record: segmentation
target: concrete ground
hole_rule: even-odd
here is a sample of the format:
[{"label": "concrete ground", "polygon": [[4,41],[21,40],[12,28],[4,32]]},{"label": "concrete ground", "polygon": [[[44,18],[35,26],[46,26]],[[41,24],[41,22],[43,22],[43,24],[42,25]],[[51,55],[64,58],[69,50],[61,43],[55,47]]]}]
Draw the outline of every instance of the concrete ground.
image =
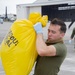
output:
[{"label": "concrete ground", "polygon": [[[74,27],[75,27],[75,23],[74,23],[71,28],[67,30],[66,34],[64,38],[64,41],[67,47],[68,51],[67,56],[60,69],[59,75],[75,75],[75,52],[73,39],[72,42],[70,45],[68,41],[69,41],[70,37],[71,34]],[[0,24],[0,45],[4,37],[7,33],[9,29],[12,24],[11,22],[5,22],[2,24]],[[0,75],[5,75],[5,73],[2,66],[1,59],[0,61]],[[48,38],[47,37],[47,34],[46,34],[48,26],[48,25],[43,29],[44,31],[44,39]],[[34,66],[30,74],[28,75],[33,75],[34,71]],[[69,26],[70,22],[69,22],[65,22],[67,26],[68,29],[68,24]]]}]

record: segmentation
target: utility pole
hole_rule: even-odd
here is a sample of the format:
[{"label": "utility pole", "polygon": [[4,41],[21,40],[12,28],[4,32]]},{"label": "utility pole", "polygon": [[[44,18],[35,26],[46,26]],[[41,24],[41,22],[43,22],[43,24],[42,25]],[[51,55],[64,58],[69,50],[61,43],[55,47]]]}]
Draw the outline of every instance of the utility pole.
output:
[{"label": "utility pole", "polygon": [[7,15],[7,5],[5,8],[5,20],[9,19],[8,18]]}]

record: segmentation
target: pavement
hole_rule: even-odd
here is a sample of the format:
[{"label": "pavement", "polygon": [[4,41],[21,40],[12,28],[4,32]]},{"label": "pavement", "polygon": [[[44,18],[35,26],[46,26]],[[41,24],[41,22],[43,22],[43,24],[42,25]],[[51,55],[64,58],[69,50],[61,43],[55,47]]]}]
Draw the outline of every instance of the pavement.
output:
[{"label": "pavement", "polygon": [[[60,70],[59,75],[75,75],[75,53],[74,44],[74,40],[72,40],[72,43],[70,43],[68,42],[70,38],[70,36],[75,25],[75,22],[71,27],[69,30],[68,28],[64,38],[64,41],[67,47],[67,52],[68,50],[67,56],[64,61],[62,65],[61,66]],[[0,45],[2,41],[9,30],[9,29],[12,24],[12,22],[5,22],[2,24],[0,24]],[[46,33],[49,25],[48,25],[44,28],[43,29],[44,39],[48,38],[47,37],[47,34]],[[0,61],[0,75],[5,75],[5,72],[4,72],[1,60]],[[33,75],[34,71],[35,64],[30,74],[28,75]],[[68,27],[70,23],[71,22],[65,22],[67,26],[67,29]]]}]

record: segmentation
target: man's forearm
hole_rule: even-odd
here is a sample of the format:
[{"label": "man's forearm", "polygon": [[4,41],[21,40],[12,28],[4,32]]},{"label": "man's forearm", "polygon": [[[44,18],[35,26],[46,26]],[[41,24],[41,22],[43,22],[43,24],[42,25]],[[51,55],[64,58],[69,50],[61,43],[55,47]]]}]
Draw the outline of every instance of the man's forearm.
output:
[{"label": "man's forearm", "polygon": [[44,41],[43,38],[43,34],[39,33],[38,35],[37,33],[37,38],[36,42],[37,52],[40,54],[44,53],[46,51],[47,47],[47,46]]}]

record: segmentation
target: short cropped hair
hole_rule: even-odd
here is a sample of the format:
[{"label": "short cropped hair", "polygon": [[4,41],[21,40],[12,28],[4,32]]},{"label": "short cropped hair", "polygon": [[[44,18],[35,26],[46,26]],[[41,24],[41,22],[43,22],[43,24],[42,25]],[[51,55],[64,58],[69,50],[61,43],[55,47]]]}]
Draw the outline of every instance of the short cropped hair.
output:
[{"label": "short cropped hair", "polygon": [[51,22],[51,24],[58,25],[60,26],[60,31],[66,33],[67,27],[66,29],[66,24],[64,23],[65,22],[57,18],[54,18]]}]

